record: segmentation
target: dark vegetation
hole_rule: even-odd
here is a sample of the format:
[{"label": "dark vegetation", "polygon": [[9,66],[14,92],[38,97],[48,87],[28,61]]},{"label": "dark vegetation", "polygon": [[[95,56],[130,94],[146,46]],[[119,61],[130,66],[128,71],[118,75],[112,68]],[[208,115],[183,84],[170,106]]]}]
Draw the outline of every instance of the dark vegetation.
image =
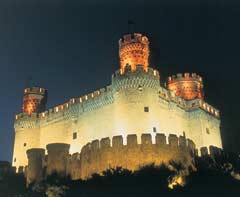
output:
[{"label": "dark vegetation", "polygon": [[48,177],[46,181],[38,184],[32,184],[29,189],[25,189],[25,179],[23,175],[18,175],[11,173],[1,176],[0,183],[0,197],[24,197],[45,197],[47,192],[49,197],[59,197],[63,196],[70,197],[126,197],[169,196],[182,196],[186,197],[191,196],[239,196],[240,192],[240,158],[236,155],[221,155],[214,158],[208,157],[196,158],[195,163],[197,170],[189,169],[190,173],[185,179],[187,184],[183,187],[179,185],[173,189],[169,189],[168,184],[176,174],[184,170],[183,165],[173,162],[170,163],[176,170],[174,171],[170,170],[165,164],[157,167],[153,165],[146,166],[135,172],[133,172],[120,168],[114,169],[110,169],[104,172],[102,176],[95,174],[88,181],[71,181],[70,178],[60,178],[55,174]]}]

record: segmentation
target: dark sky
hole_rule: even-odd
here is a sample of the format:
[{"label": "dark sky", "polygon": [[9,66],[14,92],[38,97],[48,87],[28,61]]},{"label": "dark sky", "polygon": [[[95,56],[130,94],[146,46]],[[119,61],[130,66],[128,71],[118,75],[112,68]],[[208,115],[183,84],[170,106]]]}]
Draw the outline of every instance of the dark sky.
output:
[{"label": "dark sky", "polygon": [[114,0],[90,0],[85,2],[81,0],[45,0],[0,0],[0,7],[0,132],[0,160],[11,160],[14,133],[13,122],[15,114],[21,111],[23,89],[27,83],[27,79],[31,76],[36,84],[48,89],[49,96],[48,107],[65,102],[72,97],[79,96],[91,91],[102,87],[110,83],[111,75],[119,67],[118,50],[118,40],[127,30],[127,19],[135,20],[136,24],[135,31],[145,33],[150,39],[151,56],[150,58],[151,66],[159,69],[162,83],[168,75],[179,72],[196,72],[204,77],[206,100],[211,104],[221,110],[222,120],[222,132],[224,147],[227,151],[240,152],[240,87],[239,56],[240,38],[240,2],[227,0],[196,0],[192,1],[170,0],[145,0],[124,0],[118,1]]}]

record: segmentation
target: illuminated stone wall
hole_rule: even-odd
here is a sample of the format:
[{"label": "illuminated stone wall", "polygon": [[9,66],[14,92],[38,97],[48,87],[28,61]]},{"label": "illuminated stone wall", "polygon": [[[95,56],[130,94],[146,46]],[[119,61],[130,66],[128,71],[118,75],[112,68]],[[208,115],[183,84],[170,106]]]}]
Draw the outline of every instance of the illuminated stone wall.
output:
[{"label": "illuminated stone wall", "polygon": [[122,39],[119,40],[119,53],[120,61],[121,71],[124,72],[126,66],[128,65],[130,66],[132,70],[136,70],[136,66],[138,65],[142,65],[146,71],[149,63],[148,58],[149,60],[149,42],[147,37],[139,33],[133,33],[135,34],[130,34],[124,35]]},{"label": "illuminated stone wall", "polygon": [[[142,134],[140,143],[137,142],[137,137],[135,134],[126,136],[127,145],[123,144],[123,136],[114,136],[111,141],[110,138],[104,138],[100,140],[95,140],[90,143],[87,143],[82,149],[80,153],[69,154],[69,145],[57,143],[47,145],[48,153],[45,157],[44,153],[44,149],[32,149],[28,150],[28,164],[26,176],[29,184],[35,180],[40,180],[47,175],[57,172],[60,176],[65,176],[69,175],[73,180],[90,178],[92,174],[96,173],[100,174],[107,169],[120,167],[134,171],[144,166],[153,164],[157,166],[163,163],[167,164],[171,161],[181,162],[186,168],[190,167],[194,168],[193,159],[195,151],[195,144],[190,140],[182,136],[178,137],[175,135],[168,135],[168,144],[166,141],[167,136],[158,133],[154,138],[155,143],[152,142],[153,138],[150,134]],[[47,169],[44,175],[43,168]],[[44,163],[41,161],[47,161]]]},{"label": "illuminated stone wall", "polygon": [[13,166],[19,167],[27,165],[27,159],[26,150],[32,148],[42,148],[46,149],[46,145],[52,143],[65,143],[70,144],[70,153],[80,152],[82,146],[93,140],[120,135],[124,137],[123,143],[126,144],[126,136],[130,134],[136,134],[138,142],[140,143],[141,135],[146,132],[152,134],[154,143],[156,133],[164,133],[165,135],[176,134],[177,136],[184,135],[195,142],[197,148],[213,145],[222,148],[220,133],[220,126],[219,111],[200,99],[186,100],[177,96],[172,92],[161,86],[160,85],[159,72],[149,67],[147,71],[141,66],[136,66],[136,70],[132,71],[130,67],[126,66],[123,74],[119,69],[113,74],[111,85],[83,96],[71,99],[67,102],[41,113],[32,113],[29,117],[26,113],[18,114],[15,121],[15,139],[13,159]]},{"label": "illuminated stone wall", "polygon": [[169,90],[173,91],[176,95],[177,96],[185,99],[188,100],[196,99],[197,98],[202,99],[204,98],[203,85],[202,78],[194,73],[190,74],[191,73],[184,73],[184,75],[183,75],[180,73],[175,76],[175,74],[168,78],[167,87]]},{"label": "illuminated stone wall", "polygon": [[[151,134],[141,134],[141,141],[138,145],[137,140],[137,135],[127,135],[127,144],[123,146],[123,140],[122,136],[114,136],[111,143],[110,138],[106,138],[99,140],[101,141],[96,140],[91,143],[89,143],[83,147],[80,156],[80,167],[81,165],[80,178],[85,179],[91,177],[92,174],[96,173],[100,174],[107,169],[112,168],[120,167],[134,171],[144,166],[153,164],[158,165],[165,163],[167,164],[169,161],[173,160],[177,162],[181,162],[185,167],[193,166],[193,155],[195,147],[194,143],[190,140],[188,140],[188,144],[184,137],[181,137],[180,144],[179,143],[179,138],[175,135],[169,135],[168,140],[169,144],[166,143],[166,136],[163,134],[157,134],[155,138],[155,144],[152,143],[152,138]],[[72,164],[77,161],[72,160]],[[77,177],[75,173],[72,177]]]},{"label": "illuminated stone wall", "polygon": [[36,115],[37,114],[31,114],[31,116],[27,116],[29,115],[24,113],[21,118],[19,116],[20,121],[15,122],[15,136],[13,154],[13,161],[12,165],[17,167],[17,171],[20,166],[24,167],[25,166],[27,165],[27,156],[26,152],[28,149],[35,148],[39,148],[40,146],[40,132],[39,125],[37,121],[38,119]]},{"label": "illuminated stone wall", "polygon": [[222,143],[220,131],[220,120],[216,118],[209,113],[201,109],[198,108],[193,111],[189,112],[189,136],[191,136],[191,138],[195,143],[197,147],[204,147],[202,146],[208,147],[212,145],[217,147],[222,148]]},{"label": "illuminated stone wall", "polygon": [[22,109],[24,113],[28,113],[29,115],[33,113],[33,112],[37,112],[38,113],[44,111],[46,106],[47,98],[47,91],[43,88],[37,87],[34,87],[30,88],[26,88],[24,91],[23,104]]}]

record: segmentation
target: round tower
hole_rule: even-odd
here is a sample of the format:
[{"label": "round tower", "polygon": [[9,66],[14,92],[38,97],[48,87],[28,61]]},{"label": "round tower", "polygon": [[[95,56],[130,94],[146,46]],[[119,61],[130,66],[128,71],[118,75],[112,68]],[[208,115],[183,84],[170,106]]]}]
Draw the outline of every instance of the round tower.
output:
[{"label": "round tower", "polygon": [[51,175],[53,173],[57,173],[61,176],[63,176],[67,175],[67,167],[69,156],[69,152],[70,146],[69,144],[61,143],[51,143],[53,144],[49,144],[46,146],[48,154],[47,161],[47,175]]},{"label": "round tower", "polygon": [[179,74],[168,77],[167,86],[168,89],[174,92],[176,96],[180,97],[186,100],[190,100],[198,98],[198,99],[202,99],[204,98],[203,85],[202,77],[194,73],[190,74],[188,73],[180,74],[179,72]]},{"label": "round tower", "polygon": [[44,111],[45,111],[47,100],[47,90],[43,89],[45,88],[36,87],[32,87],[30,88],[26,88],[24,91],[23,104],[22,108],[23,112],[29,114],[29,115],[33,113],[38,113]]},{"label": "round tower", "polygon": [[45,155],[45,149],[38,148],[34,148],[32,149],[28,149],[26,153],[27,153],[28,160],[27,175],[27,183],[28,185],[33,182],[37,181],[41,181],[43,179],[44,173],[43,175],[43,170]]},{"label": "round tower", "polygon": [[115,72],[112,76],[112,89],[114,101],[114,128],[113,135],[121,135],[126,136],[133,133],[137,134],[138,140],[140,140],[141,134],[150,131],[153,135],[159,130],[158,117],[156,114],[156,110],[158,105],[158,90],[160,86],[160,77],[158,71],[150,67],[149,66],[149,42],[147,37],[139,33],[134,33],[125,35],[119,41],[120,69]]},{"label": "round tower", "polygon": [[122,36],[124,37],[119,40],[119,51],[120,63],[121,71],[124,72],[126,65],[130,65],[132,70],[136,70],[136,66],[139,65],[143,66],[145,70],[147,70],[149,63],[148,61],[149,57],[149,42],[147,37],[139,33],[132,33],[134,34],[129,34]]}]

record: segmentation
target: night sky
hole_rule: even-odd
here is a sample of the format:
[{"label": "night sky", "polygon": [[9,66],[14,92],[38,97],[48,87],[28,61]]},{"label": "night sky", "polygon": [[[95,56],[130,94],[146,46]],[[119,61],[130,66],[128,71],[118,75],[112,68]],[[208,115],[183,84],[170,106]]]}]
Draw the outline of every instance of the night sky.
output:
[{"label": "night sky", "polygon": [[79,96],[110,84],[111,74],[119,68],[118,49],[118,39],[128,31],[127,20],[135,21],[135,31],[144,33],[149,37],[151,50],[150,63],[151,67],[156,68],[160,71],[162,84],[169,75],[179,72],[196,72],[204,78],[206,101],[221,110],[223,144],[226,151],[240,152],[240,74],[239,70],[240,62],[240,29],[239,25],[240,17],[240,2],[227,0],[196,0],[192,1],[170,0],[161,1],[125,0],[118,1],[114,0],[90,0],[85,2],[81,0],[53,0],[49,1],[25,0],[0,0],[0,138],[0,160],[11,160],[14,132],[13,123],[15,114],[21,111],[23,89],[30,83],[28,79],[32,77],[34,84],[48,89],[48,107],[63,103],[73,97]]}]

